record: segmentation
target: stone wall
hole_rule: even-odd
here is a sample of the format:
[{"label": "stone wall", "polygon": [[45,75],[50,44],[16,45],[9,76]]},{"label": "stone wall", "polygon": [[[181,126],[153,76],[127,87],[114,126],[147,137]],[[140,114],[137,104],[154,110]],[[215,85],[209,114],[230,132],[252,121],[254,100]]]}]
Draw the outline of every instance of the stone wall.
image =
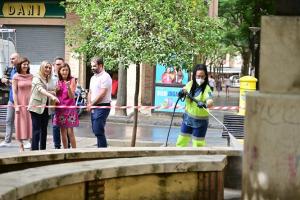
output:
[{"label": "stone wall", "polygon": [[295,199],[300,199],[300,169],[299,165],[300,155],[300,150],[299,146],[300,140],[300,54],[300,17],[269,16],[262,18],[261,39],[261,57],[260,63],[261,68],[260,81],[260,91],[253,93],[247,95],[246,119],[245,124],[246,136],[245,141],[243,161],[243,199],[247,200],[252,199],[276,199],[280,200]]},{"label": "stone wall", "polygon": [[0,174],[1,174],[18,170],[22,170],[30,168],[50,165],[62,163],[77,162],[82,161],[118,158],[125,158],[153,156],[164,156],[187,155],[227,155],[227,164],[224,170],[224,185],[228,188],[241,189],[242,160],[241,156],[243,151],[234,149],[230,147],[210,147],[196,148],[188,147],[183,149],[174,147],[117,147],[119,148],[97,149],[92,149],[88,148],[84,149],[69,149],[68,151],[62,150],[52,150],[36,152],[24,152],[21,157],[19,153],[6,155],[4,154],[0,154]]},{"label": "stone wall", "polygon": [[8,173],[0,174],[0,200],[14,200],[23,199],[27,200],[46,199],[54,199],[58,200],[73,199],[79,200],[90,199],[103,199],[107,200],[114,199],[124,200],[129,199],[136,200],[141,199],[145,200],[149,199],[185,199],[222,200],[224,195],[223,172],[226,162],[226,155],[186,155],[184,156],[163,156],[149,157],[109,159],[77,162],[73,163],[59,164],[27,169]]}]

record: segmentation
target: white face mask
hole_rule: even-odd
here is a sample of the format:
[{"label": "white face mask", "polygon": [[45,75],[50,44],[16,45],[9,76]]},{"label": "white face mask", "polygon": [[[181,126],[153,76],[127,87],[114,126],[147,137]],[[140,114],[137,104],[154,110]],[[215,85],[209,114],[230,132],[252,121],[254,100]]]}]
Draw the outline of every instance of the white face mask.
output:
[{"label": "white face mask", "polygon": [[204,83],[204,79],[198,78],[200,79],[196,79],[197,84],[200,85],[203,83]]}]

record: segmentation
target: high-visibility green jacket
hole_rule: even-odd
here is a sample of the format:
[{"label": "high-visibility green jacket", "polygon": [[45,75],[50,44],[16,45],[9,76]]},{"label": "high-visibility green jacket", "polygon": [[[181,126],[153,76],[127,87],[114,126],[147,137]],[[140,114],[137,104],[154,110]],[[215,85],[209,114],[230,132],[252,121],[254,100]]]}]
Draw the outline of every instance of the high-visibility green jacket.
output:
[{"label": "high-visibility green jacket", "polygon": [[[191,117],[197,119],[208,119],[209,115],[207,111],[202,108],[199,108],[196,103],[189,98],[187,97],[185,101],[186,105],[185,108],[186,114],[187,114]],[[202,101],[200,102],[206,103],[207,100],[212,98],[212,92],[208,84],[207,85],[204,91],[202,91],[196,96],[193,97],[198,101]],[[189,93],[191,89],[193,81],[189,81],[186,85],[185,88],[187,91]]]}]

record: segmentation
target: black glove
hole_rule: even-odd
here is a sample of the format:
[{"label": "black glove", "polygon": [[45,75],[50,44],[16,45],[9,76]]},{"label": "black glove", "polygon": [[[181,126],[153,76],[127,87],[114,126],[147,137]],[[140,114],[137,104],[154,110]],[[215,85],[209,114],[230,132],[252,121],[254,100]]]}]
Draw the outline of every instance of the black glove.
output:
[{"label": "black glove", "polygon": [[200,101],[197,103],[197,106],[200,108],[207,108],[207,105],[204,103]]},{"label": "black glove", "polygon": [[186,94],[185,94],[184,90],[180,90],[178,93],[178,97],[181,98],[185,97]]}]

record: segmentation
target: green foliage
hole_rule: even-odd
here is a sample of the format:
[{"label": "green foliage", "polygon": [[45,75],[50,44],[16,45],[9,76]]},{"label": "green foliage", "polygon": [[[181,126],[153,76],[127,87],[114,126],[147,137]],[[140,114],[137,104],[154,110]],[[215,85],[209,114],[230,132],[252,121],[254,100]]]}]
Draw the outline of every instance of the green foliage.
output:
[{"label": "green foliage", "polygon": [[[212,19],[207,16],[207,7],[202,0],[143,0],[73,0],[67,2],[67,11],[76,13],[81,19],[79,26],[73,26],[67,38],[69,44],[76,47],[76,51],[88,55],[100,55],[104,56],[107,68],[114,68],[119,62],[127,66],[131,63],[139,63],[143,62],[152,64],[159,63],[179,65],[185,63],[187,67],[191,67],[193,62],[194,55],[200,54],[208,56],[217,47],[221,40],[221,33],[222,22],[217,19]],[[79,34],[85,40],[75,40]]]},{"label": "green foliage", "polygon": [[251,33],[249,27],[260,27],[260,19],[262,15],[268,15],[274,13],[274,0],[219,0],[219,13],[220,17],[224,19],[225,23],[226,33],[224,37],[224,42],[228,45],[233,45],[241,51],[245,49],[249,48],[250,41],[250,37]]},{"label": "green foliage", "polygon": [[241,70],[242,75],[247,75],[250,62],[251,50],[254,51],[253,46],[254,40],[254,36],[250,31],[249,27],[260,27],[260,20],[262,15],[268,15],[274,13],[274,4],[275,0],[219,0],[219,16],[223,19],[225,23],[224,38],[224,43],[228,46],[234,46],[239,52],[242,56],[243,60],[242,72]]}]

